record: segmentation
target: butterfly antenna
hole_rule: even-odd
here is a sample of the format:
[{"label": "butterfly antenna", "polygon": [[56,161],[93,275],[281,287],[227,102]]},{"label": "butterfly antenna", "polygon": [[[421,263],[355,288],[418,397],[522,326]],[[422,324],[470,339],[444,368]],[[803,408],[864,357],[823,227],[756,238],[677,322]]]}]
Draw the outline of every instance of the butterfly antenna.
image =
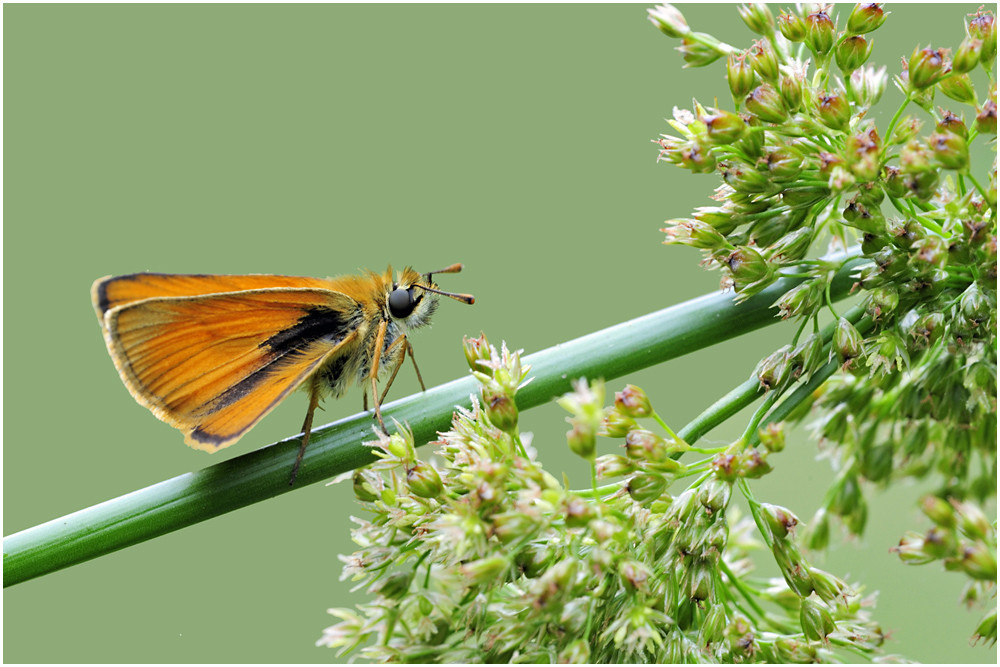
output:
[{"label": "butterfly antenna", "polygon": [[423,285],[417,285],[427,291],[445,296],[451,298],[469,305],[475,304],[475,299],[472,295],[466,294],[448,292],[440,290]]}]

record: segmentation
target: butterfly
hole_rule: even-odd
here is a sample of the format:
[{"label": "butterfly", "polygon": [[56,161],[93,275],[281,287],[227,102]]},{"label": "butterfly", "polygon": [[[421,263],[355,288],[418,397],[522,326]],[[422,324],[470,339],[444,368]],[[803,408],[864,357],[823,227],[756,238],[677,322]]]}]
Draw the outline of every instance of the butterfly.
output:
[{"label": "butterfly", "polygon": [[[381,405],[407,354],[413,361],[419,383],[425,389],[407,332],[428,324],[441,295],[472,305],[473,296],[442,291],[433,281],[434,274],[461,272],[462,264],[456,264],[423,275],[408,267],[394,275],[390,266],[382,275],[372,272],[326,279],[272,275],[192,275],[143,273],[101,278],[92,285],[91,296],[113,362],[131,395],[161,420],[182,431],[188,445],[211,453],[236,442],[296,388],[302,386],[310,393],[300,449],[289,482],[293,484],[311,435],[314,411],[325,396],[340,397],[353,382],[364,386],[363,405],[367,412],[369,388],[374,402],[374,417],[384,432]],[[376,381],[387,374],[381,395]]]}]

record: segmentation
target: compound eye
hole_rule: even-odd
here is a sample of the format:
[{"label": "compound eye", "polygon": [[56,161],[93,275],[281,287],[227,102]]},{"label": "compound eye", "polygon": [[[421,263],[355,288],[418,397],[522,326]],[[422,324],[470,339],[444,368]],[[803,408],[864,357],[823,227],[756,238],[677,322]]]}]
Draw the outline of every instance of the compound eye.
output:
[{"label": "compound eye", "polygon": [[412,288],[407,289],[397,288],[390,293],[388,300],[389,309],[392,316],[398,319],[408,317],[414,309],[416,304],[413,294]]}]

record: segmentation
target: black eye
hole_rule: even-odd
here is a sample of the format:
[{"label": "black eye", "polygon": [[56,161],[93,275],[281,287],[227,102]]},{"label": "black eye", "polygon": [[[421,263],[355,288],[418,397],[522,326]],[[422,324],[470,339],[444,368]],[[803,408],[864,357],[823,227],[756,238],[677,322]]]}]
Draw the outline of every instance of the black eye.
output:
[{"label": "black eye", "polygon": [[409,316],[415,308],[417,301],[414,297],[412,288],[407,289],[397,288],[390,293],[388,300],[389,309],[392,316],[396,318],[404,318]]}]

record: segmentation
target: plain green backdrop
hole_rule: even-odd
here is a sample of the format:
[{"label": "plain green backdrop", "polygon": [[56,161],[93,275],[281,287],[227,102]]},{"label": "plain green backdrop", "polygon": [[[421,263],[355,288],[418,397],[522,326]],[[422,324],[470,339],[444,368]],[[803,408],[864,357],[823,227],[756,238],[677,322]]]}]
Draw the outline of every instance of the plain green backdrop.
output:
[{"label": "plain green backdrop", "polygon": [[[674,105],[690,106],[692,97],[729,106],[722,66],[685,71],[671,41],[646,22],[646,5],[451,6],[231,5],[4,5],[4,535],[278,440],[298,430],[307,403],[297,393],[237,444],[214,457],[184,446],[181,435],[132,401],[108,358],[89,299],[90,284],[100,276],[138,271],[333,275],[408,263],[424,271],[461,260],[466,272],[440,278],[441,287],[476,294],[475,307],[442,302],[433,327],[412,337],[424,377],[431,386],[465,374],[460,337],[480,333],[531,352],[716,289],[719,276],[699,269],[697,252],[662,246],[661,223],[704,204],[718,181],[657,163],[653,145]],[[8,662],[319,662],[336,658],[313,643],[333,620],[324,610],[364,599],[338,578],[355,507],[349,485],[313,486],[4,591],[4,659]],[[924,525],[913,505],[920,486],[873,493],[867,537],[835,547],[817,565],[881,591],[876,617],[893,633],[889,649],[930,662],[995,662],[996,651],[966,644],[981,612],[967,613],[957,603],[963,579],[933,566],[906,569],[887,551],[905,529]],[[749,374],[757,359],[788,341],[788,330],[779,327],[610,383],[613,390],[631,381],[644,387],[677,428]],[[894,6],[888,24],[875,35],[875,59],[894,72],[916,44],[957,47],[970,6]],[[799,433],[757,487],[759,499],[788,506],[806,521],[831,478],[827,462],[815,460],[815,443]],[[565,451],[563,413],[552,404],[521,416],[548,469],[585,483],[586,470]],[[682,6],[691,24],[744,48],[752,39],[732,6]],[[357,390],[317,415],[324,423],[361,409]],[[392,390],[397,399],[418,388],[407,367]],[[710,436],[716,442],[739,434],[738,420]],[[890,114],[900,97],[889,87]]]}]

